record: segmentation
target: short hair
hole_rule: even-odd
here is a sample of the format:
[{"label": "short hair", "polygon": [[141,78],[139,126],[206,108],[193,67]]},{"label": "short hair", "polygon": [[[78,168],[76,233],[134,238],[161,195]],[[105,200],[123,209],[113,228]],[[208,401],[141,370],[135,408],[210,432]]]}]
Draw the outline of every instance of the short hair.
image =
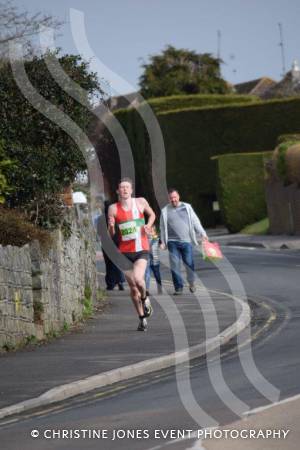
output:
[{"label": "short hair", "polygon": [[127,177],[123,177],[123,179],[122,177],[118,183],[118,188],[119,186],[122,182],[126,182],[130,183],[132,188],[133,188],[133,182],[131,178]]},{"label": "short hair", "polygon": [[178,192],[176,193],[179,194],[179,192],[177,188],[171,187],[172,188],[168,188],[168,193],[169,195],[174,192]]}]

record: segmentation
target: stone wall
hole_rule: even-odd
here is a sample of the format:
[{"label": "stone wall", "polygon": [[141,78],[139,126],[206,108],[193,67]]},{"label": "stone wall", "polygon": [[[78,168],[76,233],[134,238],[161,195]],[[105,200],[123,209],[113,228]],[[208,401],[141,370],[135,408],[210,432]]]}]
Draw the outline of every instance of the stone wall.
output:
[{"label": "stone wall", "polygon": [[95,233],[88,219],[79,220],[73,217],[71,223],[71,234],[67,239],[60,230],[53,232],[51,247],[46,251],[41,248],[39,243],[35,241],[20,248],[12,246],[0,247],[0,349],[15,347],[33,338],[42,339],[55,332],[77,321],[82,317],[84,309],[84,299],[90,290],[92,301],[96,298],[98,286],[97,282],[95,258]]}]

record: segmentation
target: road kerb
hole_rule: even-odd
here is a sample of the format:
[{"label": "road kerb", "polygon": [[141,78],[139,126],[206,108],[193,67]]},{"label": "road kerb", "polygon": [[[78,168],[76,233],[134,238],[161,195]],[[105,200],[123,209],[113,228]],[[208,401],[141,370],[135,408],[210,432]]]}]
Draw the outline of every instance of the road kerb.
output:
[{"label": "road kerb", "polygon": [[219,346],[224,344],[238,334],[249,325],[251,317],[249,305],[244,301],[230,294],[224,293],[220,291],[213,291],[209,291],[224,295],[232,299],[241,305],[242,311],[237,320],[218,335],[202,343],[177,352],[162,356],[153,358],[130,365],[115,369],[80,380],[56,387],[49,390],[37,397],[0,409],[0,419],[29,410],[71,398],[114,383],[126,380],[177,365],[204,355],[212,351]]}]

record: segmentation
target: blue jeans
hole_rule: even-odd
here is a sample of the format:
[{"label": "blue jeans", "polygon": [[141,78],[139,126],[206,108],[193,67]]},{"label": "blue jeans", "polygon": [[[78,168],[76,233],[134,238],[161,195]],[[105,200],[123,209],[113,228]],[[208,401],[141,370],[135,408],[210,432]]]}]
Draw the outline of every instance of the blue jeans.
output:
[{"label": "blue jeans", "polygon": [[108,289],[114,289],[114,287],[118,284],[126,283],[125,282],[125,277],[122,271],[112,262],[104,251],[103,250],[103,254],[106,270],[105,281]]},{"label": "blue jeans", "polygon": [[168,241],[169,257],[172,277],[175,290],[182,289],[183,287],[183,280],[181,274],[181,262],[182,260],[186,268],[188,284],[193,286],[195,278],[194,271],[193,248],[191,243],[176,241]]},{"label": "blue jeans", "polygon": [[156,264],[153,264],[153,258],[151,252],[150,254],[150,258],[149,258],[145,274],[145,278],[146,288],[148,291],[150,286],[151,270],[153,274],[155,279],[158,286],[160,285],[161,287],[162,283],[160,272],[160,263]]}]

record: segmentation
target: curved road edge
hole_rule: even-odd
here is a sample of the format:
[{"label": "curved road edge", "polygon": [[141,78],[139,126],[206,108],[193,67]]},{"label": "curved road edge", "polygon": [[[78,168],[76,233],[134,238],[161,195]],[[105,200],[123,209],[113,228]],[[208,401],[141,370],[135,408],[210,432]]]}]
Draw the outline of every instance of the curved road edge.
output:
[{"label": "curved road edge", "polygon": [[153,372],[171,367],[205,355],[221,345],[223,345],[247,327],[250,323],[251,317],[251,313],[249,305],[241,299],[230,294],[219,291],[209,290],[210,292],[221,294],[230,298],[239,303],[242,309],[241,313],[235,322],[213,338],[207,340],[200,344],[190,347],[186,349],[163,356],[153,358],[130,365],[98,374],[84,379],[59,386],[49,390],[37,397],[0,409],[0,419],[29,410],[64,400],[109,385]]}]

